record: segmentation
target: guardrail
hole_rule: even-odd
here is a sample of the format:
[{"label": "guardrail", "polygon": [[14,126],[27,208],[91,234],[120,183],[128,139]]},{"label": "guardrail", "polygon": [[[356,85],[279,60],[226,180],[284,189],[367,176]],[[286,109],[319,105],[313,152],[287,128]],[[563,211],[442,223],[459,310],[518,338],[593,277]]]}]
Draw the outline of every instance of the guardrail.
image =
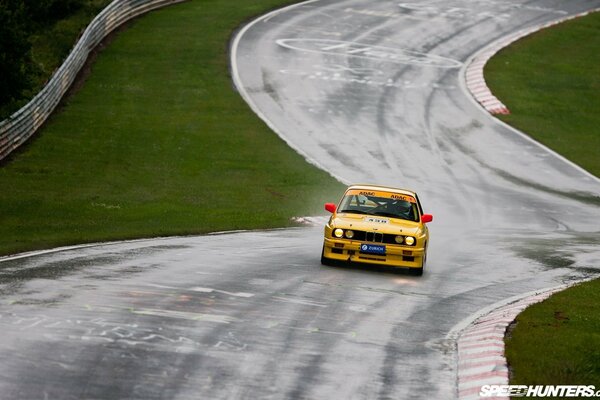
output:
[{"label": "guardrail", "polygon": [[56,71],[45,87],[25,106],[0,123],[0,161],[21,145],[35,133],[51,114],[74,81],[77,75],[85,63],[91,51],[111,32],[123,23],[140,15],[155,9],[182,2],[188,0],[115,0],[100,12],[88,26],[64,62]]}]

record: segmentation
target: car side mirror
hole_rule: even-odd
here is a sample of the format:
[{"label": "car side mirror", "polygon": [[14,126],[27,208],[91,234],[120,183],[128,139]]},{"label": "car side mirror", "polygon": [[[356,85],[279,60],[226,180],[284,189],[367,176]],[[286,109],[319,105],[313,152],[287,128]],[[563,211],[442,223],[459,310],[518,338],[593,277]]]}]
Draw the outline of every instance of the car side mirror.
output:
[{"label": "car side mirror", "polygon": [[433,221],[433,215],[429,214],[423,214],[421,217],[421,222],[424,223],[428,223]]},{"label": "car side mirror", "polygon": [[333,203],[326,203],[325,206],[325,210],[326,210],[331,213],[335,213],[336,211],[336,205]]}]

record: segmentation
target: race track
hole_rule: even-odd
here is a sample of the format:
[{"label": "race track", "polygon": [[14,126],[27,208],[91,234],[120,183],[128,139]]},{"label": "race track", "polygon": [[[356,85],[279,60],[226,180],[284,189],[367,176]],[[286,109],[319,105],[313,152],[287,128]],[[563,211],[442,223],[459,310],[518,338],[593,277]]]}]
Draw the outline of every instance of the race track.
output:
[{"label": "race track", "polygon": [[321,0],[283,9],[247,25],[233,43],[232,73],[242,94],[260,116],[296,150],[346,183],[378,183],[412,188],[419,193],[426,212],[434,214],[428,263],[423,278],[374,268],[323,267],[319,263],[323,228],[315,227],[114,243],[10,259],[0,262],[0,399],[451,399],[456,397],[454,344],[445,337],[455,324],[484,307],[508,297],[600,273],[600,181],[495,120],[476,105],[463,88],[461,73],[467,60],[486,45],[515,31],[598,7],[600,1],[532,1],[464,0],[403,2],[358,0],[338,1]]}]

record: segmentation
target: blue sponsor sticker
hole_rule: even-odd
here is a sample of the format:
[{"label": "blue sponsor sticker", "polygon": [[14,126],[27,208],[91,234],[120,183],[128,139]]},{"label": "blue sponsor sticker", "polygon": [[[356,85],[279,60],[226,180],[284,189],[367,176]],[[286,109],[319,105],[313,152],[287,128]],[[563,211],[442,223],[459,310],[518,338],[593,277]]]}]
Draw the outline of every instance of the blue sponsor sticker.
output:
[{"label": "blue sponsor sticker", "polygon": [[363,253],[373,254],[384,255],[386,254],[386,246],[382,245],[362,244],[360,248],[360,252]]}]

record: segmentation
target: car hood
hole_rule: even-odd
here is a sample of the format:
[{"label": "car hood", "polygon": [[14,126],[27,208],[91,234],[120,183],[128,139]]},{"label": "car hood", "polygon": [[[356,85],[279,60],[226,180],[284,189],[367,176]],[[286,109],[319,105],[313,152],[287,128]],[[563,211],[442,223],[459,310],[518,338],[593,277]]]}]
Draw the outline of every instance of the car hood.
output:
[{"label": "car hood", "polygon": [[421,224],[416,222],[388,217],[347,213],[339,213],[332,220],[332,226],[337,228],[348,229],[363,231],[375,231],[383,233],[413,235],[417,235],[421,229]]}]

